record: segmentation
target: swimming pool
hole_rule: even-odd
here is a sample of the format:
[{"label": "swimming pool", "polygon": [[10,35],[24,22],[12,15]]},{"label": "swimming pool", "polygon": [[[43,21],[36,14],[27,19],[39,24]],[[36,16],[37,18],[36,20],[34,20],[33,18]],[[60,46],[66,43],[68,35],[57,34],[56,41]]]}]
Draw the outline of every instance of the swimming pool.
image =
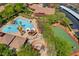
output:
[{"label": "swimming pool", "polygon": [[25,31],[29,28],[31,31],[34,27],[32,23],[31,23],[29,19],[17,18],[16,18],[13,23],[13,24],[8,25],[3,28],[2,31],[6,33],[11,32],[18,32],[18,26],[21,25],[24,31],[25,29]]}]

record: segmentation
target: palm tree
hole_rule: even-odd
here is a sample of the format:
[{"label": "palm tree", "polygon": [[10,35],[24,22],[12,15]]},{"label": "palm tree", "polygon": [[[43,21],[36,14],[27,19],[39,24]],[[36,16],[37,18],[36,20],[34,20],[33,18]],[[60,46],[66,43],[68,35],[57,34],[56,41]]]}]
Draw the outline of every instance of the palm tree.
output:
[{"label": "palm tree", "polygon": [[18,3],[16,4],[15,5],[15,11],[19,12],[22,11],[24,5],[22,3]]},{"label": "palm tree", "polygon": [[23,30],[21,25],[20,27],[19,25],[18,29],[22,34],[22,30]]},{"label": "palm tree", "polygon": [[20,22],[18,28],[19,32],[22,34],[23,31],[22,22]]}]

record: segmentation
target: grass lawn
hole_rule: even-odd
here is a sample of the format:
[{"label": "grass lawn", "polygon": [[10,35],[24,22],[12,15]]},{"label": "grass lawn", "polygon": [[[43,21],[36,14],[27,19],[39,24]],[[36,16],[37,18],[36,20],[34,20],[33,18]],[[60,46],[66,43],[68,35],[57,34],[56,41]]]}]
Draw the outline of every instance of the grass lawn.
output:
[{"label": "grass lawn", "polygon": [[59,27],[52,27],[52,29],[54,33],[55,36],[61,38],[65,39],[72,45],[73,49],[74,50],[79,49],[79,47],[76,43],[65,31]]},{"label": "grass lawn", "polygon": [[[41,17],[40,20],[37,21],[39,21],[39,25],[42,31],[43,36],[48,45],[48,55],[53,56],[67,56],[71,55],[72,51],[73,53],[72,49],[73,51],[72,46],[68,41],[68,39],[66,42],[65,38],[63,38],[59,36],[61,34],[58,32],[57,31],[60,31],[58,30],[60,29],[56,30],[57,33],[57,34],[56,36],[55,29],[54,27],[52,28],[50,23],[48,22],[52,20],[45,18],[47,17]],[[51,19],[52,19],[52,18],[51,17]],[[52,31],[52,29],[53,29],[53,30]],[[64,31],[63,30],[63,32],[64,32]]]}]

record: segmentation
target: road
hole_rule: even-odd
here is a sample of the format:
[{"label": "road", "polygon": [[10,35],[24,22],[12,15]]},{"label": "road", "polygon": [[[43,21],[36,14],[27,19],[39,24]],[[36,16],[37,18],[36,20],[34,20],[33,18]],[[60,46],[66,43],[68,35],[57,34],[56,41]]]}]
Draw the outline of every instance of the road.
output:
[{"label": "road", "polygon": [[[79,19],[78,19],[68,12],[60,8],[60,11],[64,12],[68,18],[72,21],[73,25],[71,25],[71,28],[74,29],[79,30],[79,20],[78,22]],[[77,36],[78,35],[79,37],[79,32],[75,32]],[[75,12],[74,9],[73,11]]]}]

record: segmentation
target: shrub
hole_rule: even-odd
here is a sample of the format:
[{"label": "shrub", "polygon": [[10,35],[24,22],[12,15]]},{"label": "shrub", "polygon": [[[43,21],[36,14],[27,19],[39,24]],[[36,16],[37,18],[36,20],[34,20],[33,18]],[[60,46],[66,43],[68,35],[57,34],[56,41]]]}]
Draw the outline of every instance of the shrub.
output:
[{"label": "shrub", "polygon": [[4,44],[0,44],[0,56],[10,56],[14,55],[14,53],[8,46]]},{"label": "shrub", "polygon": [[39,52],[33,49],[32,48],[29,44],[28,44],[24,46],[19,50],[21,51],[17,52],[17,55],[20,56],[38,56],[39,54]]}]

